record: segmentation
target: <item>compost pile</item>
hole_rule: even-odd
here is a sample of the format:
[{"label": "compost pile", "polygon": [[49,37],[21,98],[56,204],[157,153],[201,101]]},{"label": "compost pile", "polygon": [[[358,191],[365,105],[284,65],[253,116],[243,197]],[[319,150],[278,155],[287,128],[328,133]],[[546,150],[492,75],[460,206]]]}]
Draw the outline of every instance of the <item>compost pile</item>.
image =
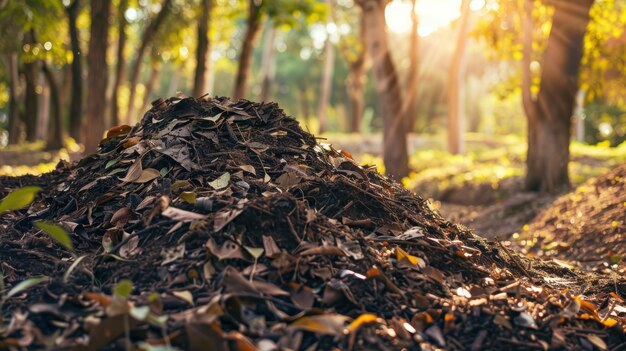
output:
[{"label": "compost pile", "polygon": [[524,238],[527,243],[529,253],[545,257],[554,257],[564,260],[575,261],[586,269],[602,271],[611,266],[619,270],[622,275],[626,274],[626,165],[622,165],[603,175],[589,180],[580,186],[574,191],[559,198],[550,206],[539,214],[531,224]]},{"label": "compost pile", "polygon": [[[112,128],[96,153],[71,166],[64,165],[42,178],[0,179],[0,196],[19,186],[38,183],[46,187],[29,208],[3,214],[0,220],[0,266],[4,277],[3,320],[0,331],[0,349],[41,348],[91,350],[105,349],[272,350],[416,350],[553,349],[608,350],[624,347],[626,318],[623,280],[610,283],[613,290],[586,295],[580,276],[566,269],[551,268],[552,275],[539,271],[532,262],[443,219],[426,201],[367,167],[357,166],[349,153],[318,142],[277,106],[222,98],[174,98],[155,102],[137,126]],[[43,231],[32,227],[41,221],[62,226],[71,236],[71,247],[53,228]]]}]

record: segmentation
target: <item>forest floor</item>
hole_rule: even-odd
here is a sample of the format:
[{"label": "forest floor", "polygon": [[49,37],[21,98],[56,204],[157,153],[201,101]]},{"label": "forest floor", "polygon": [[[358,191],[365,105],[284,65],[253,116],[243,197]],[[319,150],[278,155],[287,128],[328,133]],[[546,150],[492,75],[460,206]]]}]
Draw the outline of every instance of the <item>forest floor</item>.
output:
[{"label": "forest floor", "polygon": [[[376,167],[358,167],[350,153],[320,144],[274,105],[216,100],[171,99],[155,106],[136,127],[112,128],[96,153],[75,164],[64,163],[44,176],[0,177],[0,233],[0,350],[18,348],[81,349],[204,350],[211,344],[216,350],[335,349],[393,350],[400,349],[498,350],[557,349],[619,350],[626,346],[626,285],[620,251],[602,251],[604,240],[622,241],[624,169],[588,182],[585,189],[556,201],[531,227],[556,237],[519,236],[519,241],[486,240],[434,212],[436,205],[377,174]],[[440,151],[416,152],[410,160],[414,172],[403,185],[444,202],[441,209],[466,221],[465,210],[487,213],[489,206],[523,208],[538,201],[518,191],[522,153],[518,144],[501,148],[486,145],[483,151],[445,158]],[[589,178],[622,162],[622,148],[600,150],[574,145],[573,160]],[[580,226],[579,234],[591,237],[582,244],[561,230],[560,221],[579,216],[576,209],[589,212],[589,218],[613,219],[601,229],[606,236],[589,235],[589,226]],[[560,257],[579,244],[610,262],[599,269],[578,270]],[[42,187],[32,203],[16,206],[15,190],[28,185]],[[376,162],[376,157],[362,154],[362,160]],[[492,215],[494,224],[507,215]],[[555,238],[556,245],[542,244]]]}]

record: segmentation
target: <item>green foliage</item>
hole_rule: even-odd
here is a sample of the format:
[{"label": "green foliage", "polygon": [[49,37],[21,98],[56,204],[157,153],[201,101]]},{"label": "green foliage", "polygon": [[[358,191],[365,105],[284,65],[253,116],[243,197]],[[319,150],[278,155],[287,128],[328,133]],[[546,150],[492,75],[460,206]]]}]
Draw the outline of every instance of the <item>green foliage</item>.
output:
[{"label": "green foliage", "polygon": [[70,251],[74,250],[72,242],[70,236],[65,229],[60,226],[56,224],[41,221],[37,221],[33,223],[35,227],[43,231],[49,235],[60,244],[66,248]]},{"label": "green foliage", "polygon": [[25,207],[30,205],[33,201],[37,193],[43,189],[37,186],[27,186],[16,190],[7,195],[0,203],[0,214],[7,211],[11,211],[21,209]]},{"label": "green foliage", "polygon": [[113,288],[113,292],[116,296],[124,298],[128,298],[132,292],[133,288],[133,282],[127,279],[125,279],[116,284]]},{"label": "green foliage", "polygon": [[35,276],[21,282],[14,286],[7,294],[5,298],[9,298],[18,294],[30,288],[45,282],[49,282],[50,278],[46,276]]}]

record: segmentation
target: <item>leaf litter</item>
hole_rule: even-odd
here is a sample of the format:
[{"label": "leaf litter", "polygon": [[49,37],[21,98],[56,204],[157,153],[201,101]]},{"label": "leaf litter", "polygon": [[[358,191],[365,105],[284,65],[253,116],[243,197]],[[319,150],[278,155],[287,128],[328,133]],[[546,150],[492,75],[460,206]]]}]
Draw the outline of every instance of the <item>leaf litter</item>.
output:
[{"label": "leaf litter", "polygon": [[[60,164],[56,171],[41,177],[0,178],[0,196],[26,185],[44,188],[32,201],[14,201],[0,217],[0,268],[2,283],[0,349],[75,349],[302,350],[357,349],[376,350],[591,349],[615,349],[624,346],[626,318],[624,278],[591,290],[583,283],[589,278],[556,265],[540,264],[478,237],[466,228],[449,222],[430,209],[428,202],[368,167],[357,166],[349,153],[336,151],[331,145],[321,145],[274,103],[264,104],[218,98],[157,100],[136,127],[120,126],[109,131],[98,152],[73,165]],[[67,237],[55,226],[43,232],[36,223],[63,223]]]}]

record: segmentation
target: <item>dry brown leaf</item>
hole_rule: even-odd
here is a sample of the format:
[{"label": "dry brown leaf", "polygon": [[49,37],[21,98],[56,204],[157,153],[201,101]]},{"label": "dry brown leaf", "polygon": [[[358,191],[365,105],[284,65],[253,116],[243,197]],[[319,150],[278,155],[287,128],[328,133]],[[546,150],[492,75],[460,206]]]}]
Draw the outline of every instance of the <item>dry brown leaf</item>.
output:
[{"label": "dry brown leaf", "polygon": [[153,168],[146,168],[148,169],[143,169],[139,177],[132,182],[137,183],[145,183],[157,178],[160,176],[160,172],[157,170]]}]

